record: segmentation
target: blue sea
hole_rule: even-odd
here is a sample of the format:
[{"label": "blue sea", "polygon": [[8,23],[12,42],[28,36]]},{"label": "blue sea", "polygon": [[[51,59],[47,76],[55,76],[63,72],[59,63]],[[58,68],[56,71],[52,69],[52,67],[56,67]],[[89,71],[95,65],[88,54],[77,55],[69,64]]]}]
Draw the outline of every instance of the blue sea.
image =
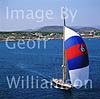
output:
[{"label": "blue sea", "polygon": [[[70,92],[57,89],[53,88],[51,88],[50,84],[48,84],[47,88],[41,88],[40,84],[44,82],[42,81],[45,80],[49,81],[55,76],[59,77],[59,79],[62,75],[61,69],[62,61],[62,40],[51,40],[47,41],[46,48],[44,48],[44,41],[41,41],[40,44],[40,48],[38,48],[38,43],[39,42],[35,41],[35,47],[31,49],[30,50],[27,46],[27,41],[25,41],[25,45],[21,45],[23,46],[23,49],[20,49],[17,44],[19,43],[17,41],[13,42],[9,42],[9,45],[10,47],[14,45],[15,43],[15,48],[13,49],[9,49],[5,44],[5,42],[0,42],[0,99],[100,99],[100,39],[92,38],[88,38],[83,40],[87,43],[87,45],[89,53],[90,69],[90,78],[92,81],[92,88],[89,87],[89,86],[86,88],[77,89],[73,89]],[[15,77],[15,79],[17,82],[20,76],[21,78],[19,81],[17,88],[14,87],[14,83],[10,89],[8,83],[12,84],[11,83],[12,76],[13,77]],[[27,89],[27,86],[26,82],[27,75],[29,78],[29,85]],[[34,81],[34,86],[31,86],[32,80],[31,82],[31,77],[33,77]],[[33,42],[30,42],[30,46],[32,47]],[[22,83],[24,83],[24,86],[22,86]],[[38,82],[38,85],[35,83]],[[8,76],[8,81],[7,79]]]}]

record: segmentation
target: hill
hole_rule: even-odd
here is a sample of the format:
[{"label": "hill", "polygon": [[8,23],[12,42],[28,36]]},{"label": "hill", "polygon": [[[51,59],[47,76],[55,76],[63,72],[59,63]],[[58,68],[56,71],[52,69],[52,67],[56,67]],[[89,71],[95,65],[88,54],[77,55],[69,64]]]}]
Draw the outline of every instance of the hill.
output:
[{"label": "hill", "polygon": [[[44,27],[33,29],[29,29],[16,31],[0,31],[1,33],[5,32],[9,33],[7,32],[17,32],[15,33],[20,32],[36,32],[34,31],[43,32],[63,32],[63,26],[44,26]],[[93,27],[89,27],[75,26],[69,26],[67,27],[77,32],[85,32],[95,30],[100,30],[100,29]]]},{"label": "hill", "polygon": [[[37,30],[40,32],[62,32],[63,30],[63,26],[45,26],[39,29]],[[72,27],[68,27],[71,29],[77,32],[85,32],[95,30],[99,30],[99,29],[92,27],[80,27],[76,26],[74,27],[73,25]]]}]

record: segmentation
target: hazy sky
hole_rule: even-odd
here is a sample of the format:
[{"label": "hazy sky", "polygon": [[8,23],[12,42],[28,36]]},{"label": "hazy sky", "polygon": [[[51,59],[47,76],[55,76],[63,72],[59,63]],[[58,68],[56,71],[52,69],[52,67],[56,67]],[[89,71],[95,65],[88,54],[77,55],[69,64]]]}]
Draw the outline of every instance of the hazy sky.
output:
[{"label": "hazy sky", "polygon": [[[66,24],[69,26],[96,26],[100,25],[100,0],[0,0],[0,30],[20,30],[29,29],[33,29],[44,26],[57,25],[63,25],[63,21],[61,18],[61,8],[64,6],[66,6],[66,15],[67,19],[66,20]],[[16,13],[13,13],[13,15],[11,15],[11,11],[14,11],[12,10],[23,11],[23,17],[21,12],[19,12],[18,16],[16,16]],[[52,13],[49,11],[49,15],[51,13],[49,16],[50,19],[49,20],[47,16],[48,14],[47,12],[49,9],[50,10],[54,13]],[[39,17],[41,19],[38,19]],[[37,22],[40,21],[42,22]],[[15,17],[19,17],[17,18]],[[38,15],[38,18],[37,17]]]}]

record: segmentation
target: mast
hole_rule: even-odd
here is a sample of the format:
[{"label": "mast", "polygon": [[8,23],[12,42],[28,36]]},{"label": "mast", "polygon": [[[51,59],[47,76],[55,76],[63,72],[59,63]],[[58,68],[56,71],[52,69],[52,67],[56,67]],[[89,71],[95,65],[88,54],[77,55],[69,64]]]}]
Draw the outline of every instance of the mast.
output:
[{"label": "mast", "polygon": [[[67,73],[66,70],[67,72],[66,68],[66,64],[65,51],[64,41],[65,39],[65,25],[66,27],[65,18],[65,14],[63,13],[64,23],[63,30],[63,63],[62,67],[63,71],[63,81],[64,83],[67,78]],[[63,11],[64,12],[65,8],[64,7]]]}]

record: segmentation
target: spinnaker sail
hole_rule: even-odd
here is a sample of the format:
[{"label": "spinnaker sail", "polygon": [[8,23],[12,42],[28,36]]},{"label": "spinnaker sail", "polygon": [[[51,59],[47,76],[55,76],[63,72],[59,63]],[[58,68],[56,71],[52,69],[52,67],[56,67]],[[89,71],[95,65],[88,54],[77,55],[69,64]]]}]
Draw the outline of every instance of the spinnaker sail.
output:
[{"label": "spinnaker sail", "polygon": [[69,71],[69,72],[71,83],[74,87],[78,87],[78,86],[82,87],[82,86],[86,85],[89,77],[89,64],[88,53],[86,45],[82,38],[79,34],[74,31],[70,29],[65,26],[64,27],[65,31],[64,29],[65,36],[64,41],[65,49],[66,59]]}]

